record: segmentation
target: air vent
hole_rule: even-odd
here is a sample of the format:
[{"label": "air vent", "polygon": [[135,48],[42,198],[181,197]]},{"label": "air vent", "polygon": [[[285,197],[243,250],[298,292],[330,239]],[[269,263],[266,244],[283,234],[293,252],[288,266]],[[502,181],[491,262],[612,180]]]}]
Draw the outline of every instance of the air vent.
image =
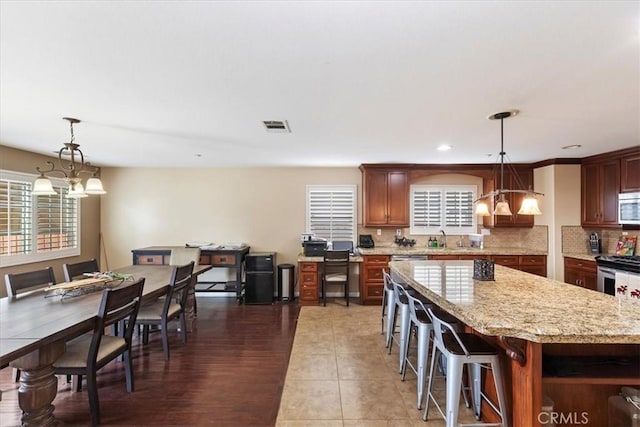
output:
[{"label": "air vent", "polygon": [[287,121],[285,120],[283,121],[272,120],[268,121],[262,121],[265,127],[267,132],[278,133],[289,133],[291,132]]}]

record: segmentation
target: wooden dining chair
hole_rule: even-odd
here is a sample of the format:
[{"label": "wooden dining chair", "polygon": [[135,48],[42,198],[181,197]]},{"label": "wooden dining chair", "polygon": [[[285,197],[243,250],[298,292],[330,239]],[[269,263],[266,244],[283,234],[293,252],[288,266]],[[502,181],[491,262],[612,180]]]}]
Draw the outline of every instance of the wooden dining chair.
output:
[{"label": "wooden dining chair", "polygon": [[143,344],[148,344],[150,326],[159,326],[161,331],[164,356],[164,360],[169,360],[169,341],[168,326],[169,322],[175,320],[180,322],[180,332],[183,344],[187,343],[187,329],[185,312],[186,302],[189,287],[193,285],[191,281],[196,279],[192,274],[194,266],[194,261],[187,264],[173,267],[172,273],[167,293],[164,298],[156,300],[155,302],[141,306],[137,319],[137,324],[143,326]]},{"label": "wooden dining chair", "polygon": [[326,306],[326,291],[327,285],[342,285],[344,288],[344,296],[346,301],[346,305],[349,306],[349,250],[329,250],[325,252],[324,258],[322,278],[322,289],[323,305]]},{"label": "wooden dining chair", "polygon": [[[97,387],[97,371],[122,354],[124,362],[127,392],[134,392],[134,383],[131,352],[131,342],[136,319],[139,309],[145,278],[141,278],[132,284],[116,288],[103,290],[101,302],[96,318],[92,334],[85,334],[66,343],[66,350],[54,363],[55,374],[86,376],[87,387],[92,425],[98,425],[100,421],[100,408]],[[121,335],[105,335],[105,327],[118,323],[122,324]]]},{"label": "wooden dining chair", "polygon": [[63,264],[63,270],[66,282],[70,282],[75,278],[81,276],[85,273],[89,273],[100,272],[99,268],[98,263],[96,259],[89,259],[91,260],[68,264],[67,263]]},{"label": "wooden dining chair", "polygon": [[[47,268],[20,273],[10,274],[5,274],[5,283],[8,297],[14,298],[18,297],[18,294],[24,294],[36,290],[40,290],[56,283],[52,266]],[[16,382],[20,380],[20,370],[14,367],[13,377]]]},{"label": "wooden dining chair", "polygon": [[52,267],[48,267],[43,269],[30,271],[22,273],[9,274],[5,274],[5,281],[8,297],[17,297],[18,294],[40,289],[56,284],[54,273]]},{"label": "wooden dining chair", "polygon": [[[172,248],[171,251],[169,264],[173,266],[184,265],[192,261],[194,262],[194,267],[199,265],[201,250],[199,247],[182,247],[178,248]],[[195,279],[193,285],[188,289],[187,306],[187,310],[190,310],[194,316],[197,315],[197,301],[195,293]]]}]

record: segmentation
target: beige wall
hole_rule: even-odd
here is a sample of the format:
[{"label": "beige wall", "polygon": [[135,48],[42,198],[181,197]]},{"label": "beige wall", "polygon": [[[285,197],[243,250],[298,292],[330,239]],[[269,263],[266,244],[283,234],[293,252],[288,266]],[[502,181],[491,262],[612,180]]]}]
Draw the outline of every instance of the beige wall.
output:
[{"label": "beige wall", "polygon": [[278,263],[296,263],[300,248],[300,235],[305,229],[306,184],[350,184],[358,186],[358,200],[360,200],[361,174],[357,167],[345,168],[252,168],[170,169],[152,168],[142,169],[114,168],[103,170],[102,177],[108,193],[102,200],[102,230],[105,237],[109,267],[114,268],[132,263],[131,249],[154,245],[182,245],[191,241],[205,241],[220,244],[231,242],[244,242],[250,245],[252,251],[276,251]]},{"label": "beige wall", "polygon": [[[0,267],[0,274],[2,282],[0,286],[0,296],[6,296],[6,290],[4,284],[4,274],[9,273],[16,273],[44,268],[51,265],[54,269],[56,280],[60,282],[64,280],[62,269],[62,263],[75,262],[82,260],[99,257],[100,210],[100,197],[92,196],[81,200],[81,225],[81,256],[73,257],[8,267]],[[39,166],[45,167],[47,159],[54,162],[53,158],[15,149],[0,145],[0,168],[13,171],[36,174],[35,168]]]},{"label": "beige wall", "polygon": [[580,225],[581,198],[580,187],[580,165],[551,165],[534,170],[535,191],[545,193],[544,197],[539,198],[540,206],[543,214],[535,219],[537,225],[547,225],[549,229],[548,277],[564,282],[564,262],[562,254],[562,227],[569,225]]}]

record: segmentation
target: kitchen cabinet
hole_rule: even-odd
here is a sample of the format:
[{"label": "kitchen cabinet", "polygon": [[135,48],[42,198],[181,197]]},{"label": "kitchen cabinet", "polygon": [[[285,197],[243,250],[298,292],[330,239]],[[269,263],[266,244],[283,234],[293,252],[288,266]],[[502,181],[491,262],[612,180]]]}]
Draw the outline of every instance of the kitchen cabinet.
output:
[{"label": "kitchen cabinet", "polygon": [[390,260],[390,256],[386,255],[364,255],[362,263],[360,267],[360,276],[359,289],[361,304],[366,305],[380,305],[382,302],[384,282],[382,270],[389,272],[388,264]]},{"label": "kitchen cabinet", "polygon": [[582,217],[581,226],[586,227],[619,227],[617,219],[617,197],[620,190],[620,158],[591,162],[582,164],[581,175]]},{"label": "kitchen cabinet", "polygon": [[564,279],[566,283],[576,285],[588,289],[597,290],[597,265],[595,261],[591,261],[568,257],[564,257]]},{"label": "kitchen cabinet", "polygon": [[318,262],[300,262],[298,266],[299,272],[299,301],[301,305],[315,305],[318,301],[319,289]]},{"label": "kitchen cabinet", "polygon": [[621,159],[621,192],[640,192],[640,148],[637,148],[635,153],[623,156]]},{"label": "kitchen cabinet", "polygon": [[536,255],[520,255],[518,258],[518,268],[519,270],[544,277],[546,277],[547,273],[546,256]]},{"label": "kitchen cabinet", "polygon": [[400,227],[409,227],[409,206],[408,199],[409,195],[408,176],[407,171],[374,167],[367,167],[363,165],[361,168],[363,176],[363,191],[364,227],[383,227],[387,226]]},{"label": "kitchen cabinet", "polygon": [[546,277],[547,273],[546,259],[546,255],[462,255],[446,254],[448,255],[429,255],[427,260],[462,260],[485,259],[491,259],[496,264],[534,274],[541,276]]},{"label": "kitchen cabinet", "polygon": [[[483,217],[483,225],[488,228],[511,227],[534,227],[534,215],[519,215],[517,213],[521,206],[525,195],[524,193],[505,193],[505,199],[508,203],[513,215],[509,216],[504,216],[494,215]],[[527,190],[533,187],[533,171],[531,167],[526,166],[514,166],[515,173],[509,168],[505,167],[504,174],[504,189],[513,190]],[[490,179],[484,181],[483,190],[484,195],[501,187],[499,171],[496,176]],[[498,201],[495,197],[491,202],[495,208],[495,203]]]}]

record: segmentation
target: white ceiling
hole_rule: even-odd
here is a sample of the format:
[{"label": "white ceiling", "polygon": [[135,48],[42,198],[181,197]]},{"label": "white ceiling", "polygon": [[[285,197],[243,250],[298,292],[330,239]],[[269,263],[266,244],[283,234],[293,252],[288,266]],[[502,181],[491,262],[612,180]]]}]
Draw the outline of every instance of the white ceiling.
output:
[{"label": "white ceiling", "polygon": [[[531,162],[560,157],[581,157],[640,144],[640,1],[432,1],[428,2],[304,1],[208,1],[62,1],[26,2],[0,1],[0,144],[51,155],[70,139],[65,115],[83,120],[75,128],[76,140],[92,163],[105,166],[240,166],[244,165],[345,166],[381,162],[452,163],[495,163],[500,146],[500,125],[486,116],[509,109],[521,109],[521,115],[505,120],[505,148],[510,162]],[[288,120],[292,134],[266,133],[261,120]],[[442,142],[454,146],[448,153],[435,151]],[[562,150],[569,144],[582,144],[578,150]]]}]

